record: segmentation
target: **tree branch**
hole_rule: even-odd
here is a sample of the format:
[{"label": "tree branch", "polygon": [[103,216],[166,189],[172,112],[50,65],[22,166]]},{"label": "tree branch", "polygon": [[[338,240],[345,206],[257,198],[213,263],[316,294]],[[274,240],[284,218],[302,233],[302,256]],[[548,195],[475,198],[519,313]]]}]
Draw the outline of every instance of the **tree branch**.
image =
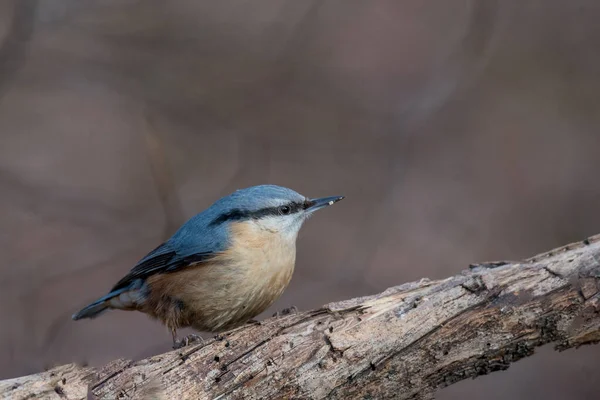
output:
[{"label": "tree branch", "polygon": [[461,380],[508,368],[510,363],[533,354],[535,347],[552,342],[561,350],[597,342],[600,338],[600,235],[520,262],[499,262],[471,265],[469,270],[450,278],[438,281],[423,280],[391,288],[377,295],[329,304],[320,309],[268,319],[260,324],[243,327],[201,344],[138,361],[117,360],[101,368],[83,367],[71,364],[33,375],[0,382],[0,395],[12,398],[57,398],[74,399],[91,398],[260,399],[284,398],[339,399],[364,398],[429,399],[440,388]]}]

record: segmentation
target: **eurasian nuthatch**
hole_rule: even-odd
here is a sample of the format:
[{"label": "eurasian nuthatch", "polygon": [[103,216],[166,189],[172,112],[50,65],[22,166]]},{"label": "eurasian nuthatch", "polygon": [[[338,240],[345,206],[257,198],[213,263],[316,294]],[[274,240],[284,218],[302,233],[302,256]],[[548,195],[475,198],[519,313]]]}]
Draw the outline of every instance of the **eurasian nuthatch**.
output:
[{"label": "eurasian nuthatch", "polygon": [[175,348],[184,343],[177,339],[177,328],[190,327],[200,331],[219,332],[242,325],[269,307],[282,293],[291,279],[295,264],[297,235],[304,221],[315,211],[343,199],[343,196],[309,199],[288,188],[272,185],[261,185],[239,190],[215,202],[212,206],[188,220],[172,237],[145,256],[104,296],[73,315],[73,319],[93,318],[109,309],[133,310],[145,313],[161,321],[171,331]]}]

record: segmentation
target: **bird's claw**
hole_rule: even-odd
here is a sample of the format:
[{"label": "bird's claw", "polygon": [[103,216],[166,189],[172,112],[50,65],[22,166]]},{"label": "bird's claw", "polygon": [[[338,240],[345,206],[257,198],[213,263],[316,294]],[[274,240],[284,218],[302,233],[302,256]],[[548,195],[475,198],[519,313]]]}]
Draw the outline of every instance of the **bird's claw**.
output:
[{"label": "bird's claw", "polygon": [[173,349],[179,349],[187,346],[194,342],[199,342],[204,343],[204,340],[199,336],[195,334],[191,334],[186,336],[182,339],[180,340],[175,340],[173,343]]},{"label": "bird's claw", "polygon": [[284,310],[278,311],[271,316],[275,317],[283,316],[287,315],[294,314],[298,312],[298,308],[295,306],[291,306],[291,307],[283,309]]}]

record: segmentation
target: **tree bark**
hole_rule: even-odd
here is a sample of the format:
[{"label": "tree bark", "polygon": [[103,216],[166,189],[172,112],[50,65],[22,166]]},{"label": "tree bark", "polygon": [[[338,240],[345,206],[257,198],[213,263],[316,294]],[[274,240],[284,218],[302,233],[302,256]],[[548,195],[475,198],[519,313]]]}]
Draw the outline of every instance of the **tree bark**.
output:
[{"label": "tree bark", "polygon": [[600,338],[600,235],[518,262],[495,262],[471,265],[469,269],[453,277],[437,281],[425,279],[391,288],[380,294],[329,304],[320,309],[267,319],[258,325],[245,326],[200,344],[137,361],[117,360],[101,368],[83,367],[70,364],[41,373],[0,382],[0,397],[15,398],[81,399],[90,398],[237,399],[385,399],[430,399],[438,389],[461,380],[508,368],[510,363],[533,354],[535,347],[552,342],[561,350],[597,342]]}]

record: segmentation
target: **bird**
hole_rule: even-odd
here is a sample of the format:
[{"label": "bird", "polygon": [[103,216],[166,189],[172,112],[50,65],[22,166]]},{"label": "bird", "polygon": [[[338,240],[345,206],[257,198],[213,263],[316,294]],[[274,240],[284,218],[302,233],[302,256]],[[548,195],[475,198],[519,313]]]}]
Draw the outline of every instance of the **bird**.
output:
[{"label": "bird", "polygon": [[164,324],[171,333],[174,348],[181,348],[200,338],[195,333],[179,340],[177,330],[189,327],[201,332],[219,333],[244,325],[266,309],[280,296],[290,283],[295,266],[297,236],[302,225],[314,212],[342,200],[345,196],[332,196],[312,199],[304,196],[289,188],[267,184],[240,189],[216,201],[208,208],[189,219],[167,240],[139,260],[127,274],[114,285],[107,294],[72,315],[73,320],[94,318],[111,309],[142,312]]}]

